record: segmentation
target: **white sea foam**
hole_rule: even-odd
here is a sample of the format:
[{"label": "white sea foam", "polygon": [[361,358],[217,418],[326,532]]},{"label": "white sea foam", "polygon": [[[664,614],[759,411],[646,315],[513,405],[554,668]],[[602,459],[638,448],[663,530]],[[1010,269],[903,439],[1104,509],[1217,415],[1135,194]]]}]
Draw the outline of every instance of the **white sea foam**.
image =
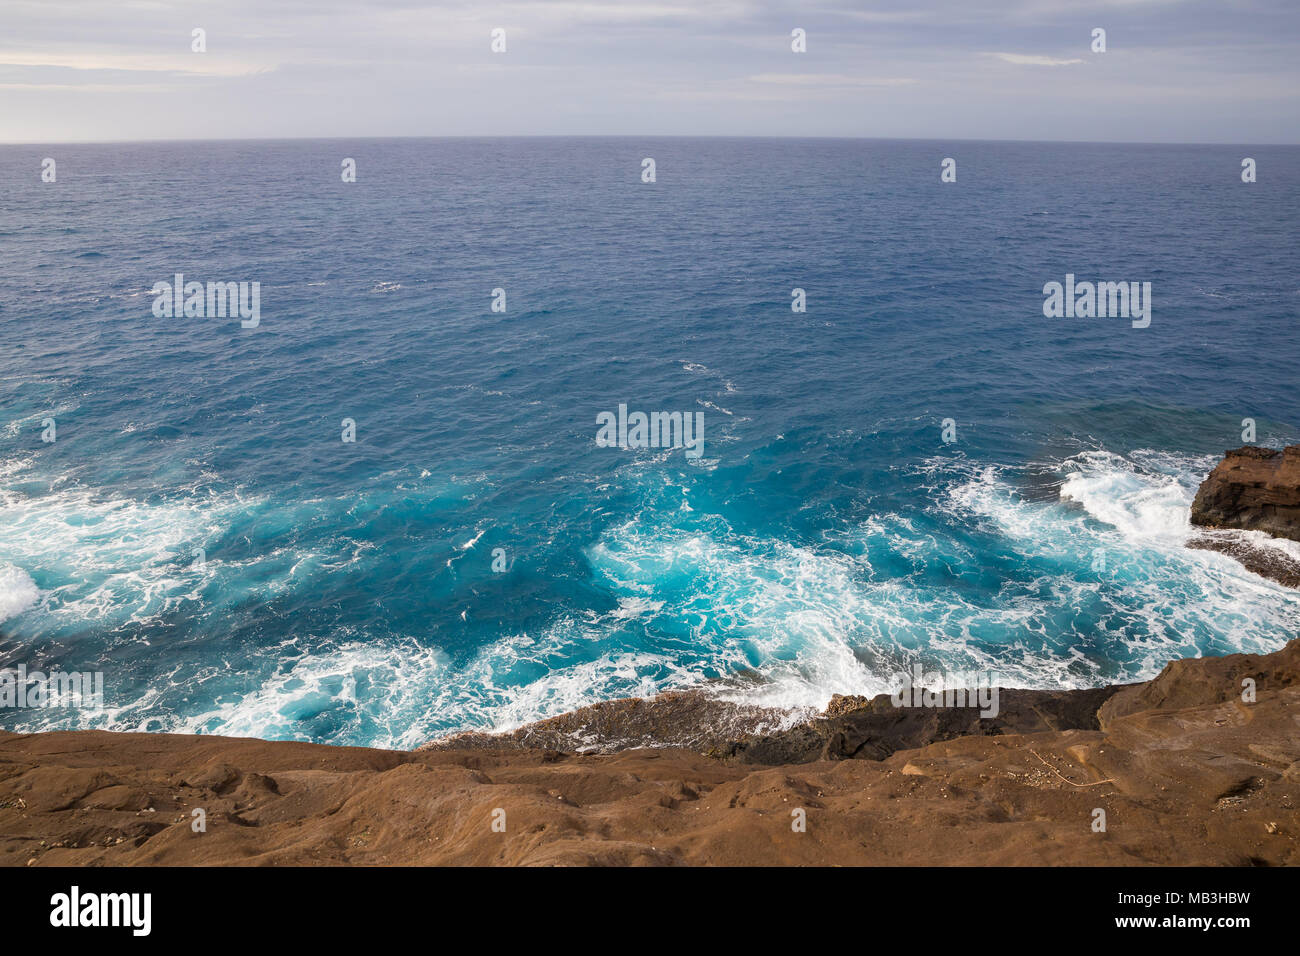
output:
[{"label": "white sea foam", "polygon": [[0,623],[22,613],[32,607],[40,598],[41,592],[33,580],[23,569],[8,564],[0,563]]},{"label": "white sea foam", "polygon": [[[1191,534],[1190,507],[1200,483],[1217,461],[1211,456],[1187,456],[1142,449],[1126,457],[1104,452],[1085,452],[1065,462],[1071,471],[1061,488],[1061,499],[1077,503],[1092,517],[1115,528],[1126,540],[1167,550],[1183,545]],[[1258,531],[1196,529],[1195,534],[1233,538],[1257,547],[1274,549],[1289,557],[1300,560],[1300,542],[1273,537]],[[1206,560],[1206,552],[1192,552],[1189,559]],[[1226,567],[1241,567],[1235,562]]]},{"label": "white sea foam", "polygon": [[[149,677],[149,684],[139,693],[127,697],[113,696],[102,712],[48,711],[24,713],[8,727],[19,732],[59,729],[73,729],[204,734],[356,744],[392,749],[412,749],[435,735],[436,713],[428,708],[446,682],[444,654],[410,640],[343,640],[335,646],[318,646],[309,654],[303,654],[296,639],[265,650],[262,660],[271,662],[271,670],[249,689],[234,689],[228,664],[207,665],[194,672],[181,663]],[[179,714],[164,701],[182,685],[188,696],[210,701],[196,713]]]},{"label": "white sea foam", "polygon": [[[1166,457],[1155,462],[1164,465],[1164,469],[1144,465],[1141,456],[1136,460],[1107,452],[1085,452],[1066,463],[1076,469],[1064,481],[1060,494],[1062,500],[1077,502],[1093,517],[1114,527],[1129,539],[1178,545],[1184,544],[1190,531],[1190,505],[1196,486],[1188,486],[1189,468],[1179,466],[1185,463]],[[1144,458],[1151,461],[1149,452]]]},{"label": "white sea foam", "polygon": [[642,520],[615,529],[590,551],[589,558],[611,588],[657,604],[688,629],[676,659],[689,661],[695,684],[704,684],[706,674],[757,673],[765,679],[758,685],[713,684],[719,695],[769,706],[801,707],[820,704],[834,691],[884,690],[886,685],[859,660],[846,636],[874,612],[859,579],[859,563],[844,553],[816,550],[769,539],[747,539],[740,536],[648,528]]},{"label": "white sea foam", "polygon": [[17,475],[30,467],[34,459],[30,456],[21,456],[0,460],[0,481],[5,481]]},{"label": "white sea foam", "polygon": [[[1173,657],[1199,655],[1208,644],[1217,653],[1240,651],[1261,653],[1276,649],[1294,631],[1300,600],[1296,592],[1254,574],[1226,555],[1184,547],[1190,528],[1190,505],[1199,482],[1213,464],[1213,459],[1140,449],[1126,456],[1103,452],[1084,452],[1062,463],[1061,508],[1023,501],[1012,486],[987,469],[954,486],[948,503],[978,519],[990,520],[1021,552],[1045,562],[1054,556],[1078,566],[1074,573],[1053,575],[1045,582],[1064,597],[1089,609],[1095,631],[1119,638],[1135,658],[1124,674],[1129,679],[1147,679]],[[1102,567],[1093,569],[1100,552]]]},{"label": "white sea foam", "polygon": [[77,487],[33,497],[12,491],[0,493],[0,556],[25,567],[42,567],[52,586],[42,612],[55,618],[104,625],[136,623],[164,614],[192,594],[204,572],[190,569],[191,551],[204,547],[242,503],[234,500],[202,499],[165,503],[146,503],[126,498],[100,497]]},{"label": "white sea foam", "polygon": [[[1291,632],[1300,610],[1300,595],[1250,573],[1225,555],[1186,549],[1187,509],[1208,461],[1141,450],[1125,456],[1089,451],[1061,463],[1061,502],[1024,495],[1016,471],[952,457],[921,468],[929,508],[905,515],[883,513],[812,542],[739,532],[720,516],[690,510],[685,487],[653,491],[654,505],[604,533],[586,552],[597,582],[612,598],[610,611],[567,613],[528,633],[505,633],[458,661],[429,646],[437,641],[342,635],[304,655],[298,647],[267,648],[268,672],[237,692],[225,689],[227,664],[185,679],[216,701],[192,716],[177,716],[158,704],[167,687],[165,674],[138,698],[93,718],[97,726],[356,742],[407,748],[454,729],[509,729],[600,701],[686,687],[706,688],[727,699],[787,708],[823,707],[832,693],[881,694],[916,661],[947,672],[994,672],[1002,686],[1060,688],[1148,678],[1173,657],[1209,652],[1274,650]],[[37,500],[10,493],[0,500],[0,557],[8,560],[27,612],[75,614],[94,624],[144,620],[197,594],[175,559],[176,549],[222,535],[244,503],[207,498],[152,504],[93,496],[72,488]],[[346,567],[362,554],[316,556],[287,547],[228,567],[240,588],[221,588],[233,603],[303,585],[318,571]],[[44,597],[25,588],[19,567],[39,567],[68,582]],[[1098,549],[1107,557],[1103,570],[1092,568]]]},{"label": "white sea foam", "polygon": [[[620,599],[660,604],[659,625],[687,622],[696,656],[689,668],[693,674],[750,672],[761,677],[758,682],[709,684],[722,696],[770,706],[823,706],[832,693],[876,694],[891,689],[893,679],[917,660],[959,672],[995,672],[1002,686],[1057,688],[1151,678],[1170,658],[1231,650],[1262,652],[1279,647],[1300,611],[1300,595],[1252,574],[1224,555],[1185,549],[1188,510],[1196,482],[1210,463],[1198,458],[1140,451],[1128,456],[1089,452],[1063,464],[1062,504],[1025,497],[1005,469],[952,458],[928,470],[934,511],[948,527],[920,529],[912,518],[882,514],[819,547],[738,534],[718,518],[707,531],[682,529],[663,523],[670,515],[645,514],[609,532],[588,554],[599,576]],[[990,593],[986,554],[962,543],[971,532],[989,536],[1015,574]]]},{"label": "white sea foam", "polygon": [[180,725],[183,732],[280,739],[323,739],[339,742],[365,741],[369,746],[408,750],[428,740],[431,735],[427,721],[430,701],[436,697],[446,669],[446,658],[439,649],[422,646],[414,641],[349,641],[331,649],[316,649],[309,655],[288,657],[277,664],[275,671],[250,693],[225,695],[208,710],[185,719]]}]

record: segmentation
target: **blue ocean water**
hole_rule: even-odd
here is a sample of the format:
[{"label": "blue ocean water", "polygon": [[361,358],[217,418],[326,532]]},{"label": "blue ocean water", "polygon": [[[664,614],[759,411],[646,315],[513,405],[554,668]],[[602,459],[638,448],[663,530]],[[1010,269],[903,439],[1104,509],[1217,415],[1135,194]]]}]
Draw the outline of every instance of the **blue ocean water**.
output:
[{"label": "blue ocean water", "polygon": [[[1296,634],[1300,596],[1212,552],[1186,549],[1188,505],[1199,481],[1252,417],[1263,446],[1300,441],[1299,148],[739,139],[501,139],[177,143],[0,148],[0,666],[105,672],[104,711],[0,710],[4,729],[76,727],[215,733],[405,748],[459,728],[505,728],[604,699],[697,685],[723,696],[791,707],[822,706],[832,693],[879,693],[915,662],[949,671],[995,670],[1004,686],[1073,687],[1149,677],[1172,656],[1274,649]],[[1043,285],[1069,273],[1088,280],[1152,282],[1152,321],[1043,317]],[[245,330],[235,318],[155,318],[151,288],[178,273],[193,281],[260,281],[260,326]],[[704,452],[598,447],[596,416],[618,408],[704,413]],[[940,159],[957,159],[958,182],[940,184]],[[1242,156],[1258,160],[1258,183],[1240,182]],[[57,159],[57,183],[39,181],[43,157]],[[342,158],[357,159],[357,183],[341,182]],[[656,159],[657,182],[641,182],[642,158]],[[807,313],[791,312],[793,288],[806,290]],[[356,421],[356,443],[341,441],[342,419]],[[491,311],[494,288],[506,290],[506,312]]]}]

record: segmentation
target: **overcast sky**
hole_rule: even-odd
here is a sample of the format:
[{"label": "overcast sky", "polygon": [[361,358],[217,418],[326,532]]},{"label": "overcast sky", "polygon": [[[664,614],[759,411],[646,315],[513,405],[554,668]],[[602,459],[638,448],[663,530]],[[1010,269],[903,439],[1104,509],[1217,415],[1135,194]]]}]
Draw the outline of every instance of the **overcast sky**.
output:
[{"label": "overcast sky", "polygon": [[[1260,143],[1300,143],[1300,0],[827,0],[809,3],[767,0],[251,0],[0,0],[0,143],[202,138],[487,135],[756,135]],[[790,33],[796,26],[807,32],[807,53],[792,53]],[[506,30],[507,53],[491,53],[490,31]],[[207,53],[191,53],[191,32],[206,29]],[[1090,51],[1095,27],[1106,29],[1107,53]]]}]

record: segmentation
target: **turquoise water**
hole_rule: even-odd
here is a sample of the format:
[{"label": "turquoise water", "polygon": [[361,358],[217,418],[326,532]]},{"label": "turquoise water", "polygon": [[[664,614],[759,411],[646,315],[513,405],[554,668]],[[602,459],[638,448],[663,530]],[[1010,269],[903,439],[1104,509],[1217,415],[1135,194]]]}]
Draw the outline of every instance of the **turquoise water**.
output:
[{"label": "turquoise water", "polygon": [[[738,700],[820,707],[832,693],[879,693],[914,662],[949,671],[994,670],[1004,685],[1071,687],[1148,677],[1173,656],[1275,648],[1297,631],[1300,597],[1213,553],[1185,549],[1188,505],[1199,481],[1252,417],[1260,445],[1300,441],[1300,282],[1295,275],[1300,148],[789,140],[502,139],[0,147],[0,666],[105,672],[104,711],[0,710],[2,728],[92,727],[220,733],[406,748],[453,729],[507,727],[603,699],[695,685]],[[1043,285],[1069,273],[1095,280],[1152,282],[1152,320],[1043,317]],[[151,289],[179,272],[195,281],[260,281],[258,327],[229,318],[156,318]],[[596,416],[623,403],[635,410],[703,413],[703,453],[598,446]],[[940,159],[958,159],[958,183],[939,183]],[[1259,161],[1259,182],[1239,181],[1245,155]],[[58,159],[58,182],[39,182],[45,155]],[[358,182],[340,182],[342,158],[357,159]],[[806,290],[807,313],[791,312],[791,289]],[[656,158],[657,182],[639,180],[645,156]],[[356,421],[356,442],[341,441],[343,418]],[[506,290],[506,312],[491,311],[495,288]]]}]

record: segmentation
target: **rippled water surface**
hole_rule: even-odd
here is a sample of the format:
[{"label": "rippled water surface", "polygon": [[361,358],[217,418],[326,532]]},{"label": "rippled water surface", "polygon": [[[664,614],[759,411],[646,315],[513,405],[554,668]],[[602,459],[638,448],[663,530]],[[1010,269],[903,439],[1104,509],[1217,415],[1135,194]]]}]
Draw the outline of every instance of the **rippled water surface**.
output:
[{"label": "rippled water surface", "polygon": [[[452,729],[506,727],[603,699],[700,684],[729,697],[790,706],[821,705],[835,692],[879,693],[915,661],[946,670],[994,669],[1004,684],[1059,688],[1149,677],[1171,656],[1275,648],[1297,631],[1300,597],[1215,553],[1184,548],[1194,488],[1252,417],[1262,445],[1300,441],[1300,280],[1295,273],[1300,149],[806,140],[510,139],[59,146],[57,184],[39,182],[45,148],[0,148],[0,666],[105,671],[104,711],[0,710],[0,726],[172,730],[406,747]],[[598,447],[596,415],[618,407],[704,413],[704,455]],[[1152,321],[1044,318],[1042,286],[1070,272],[1088,280],[1152,282]],[[262,322],[154,317],[152,287],[178,273],[193,281],[260,281]],[[1240,183],[1241,156],[1259,161],[1259,183]],[[959,182],[939,183],[942,157],[958,158]],[[357,159],[358,183],[340,182],[342,157]],[[657,183],[639,181],[644,156],[656,158]],[[790,311],[793,288],[807,290],[807,313]],[[492,289],[506,289],[507,312],[491,312]],[[340,441],[342,419],[357,422],[357,442]]]}]

